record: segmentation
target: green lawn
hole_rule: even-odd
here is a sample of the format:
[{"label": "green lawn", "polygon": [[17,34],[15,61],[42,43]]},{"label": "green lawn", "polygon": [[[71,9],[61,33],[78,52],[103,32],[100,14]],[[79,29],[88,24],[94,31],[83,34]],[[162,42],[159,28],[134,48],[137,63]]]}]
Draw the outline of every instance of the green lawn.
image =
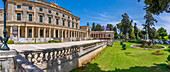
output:
[{"label": "green lawn", "polygon": [[[160,51],[165,52],[165,55],[159,56],[155,56],[151,54],[154,51],[152,50],[146,50],[131,48],[130,45],[134,44],[132,43],[126,43],[127,45],[127,50],[121,50],[121,46],[120,43],[116,42],[118,43],[114,43],[114,47],[109,47],[91,64],[90,64],[84,72],[106,72],[104,71],[111,72],[170,72],[170,69],[166,69],[167,64],[166,63],[166,58],[168,57],[169,53],[170,52],[162,50]],[[132,52],[131,54],[127,55],[126,56],[125,52]],[[74,70],[70,71],[73,72],[78,72],[80,71]]]}]

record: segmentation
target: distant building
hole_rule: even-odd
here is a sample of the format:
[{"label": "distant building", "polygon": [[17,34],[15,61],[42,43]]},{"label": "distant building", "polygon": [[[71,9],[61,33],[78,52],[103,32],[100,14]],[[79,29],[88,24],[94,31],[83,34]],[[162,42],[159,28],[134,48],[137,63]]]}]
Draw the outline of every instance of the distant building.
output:
[{"label": "distant building", "polygon": [[98,39],[110,39],[114,38],[114,31],[91,31],[91,38]]}]

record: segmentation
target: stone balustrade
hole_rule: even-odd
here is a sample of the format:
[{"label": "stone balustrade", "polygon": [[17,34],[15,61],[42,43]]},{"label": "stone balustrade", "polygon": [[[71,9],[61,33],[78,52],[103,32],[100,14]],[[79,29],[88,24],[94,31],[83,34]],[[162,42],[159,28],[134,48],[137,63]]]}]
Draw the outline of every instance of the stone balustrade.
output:
[{"label": "stone balustrade", "polygon": [[44,72],[42,71],[49,72],[67,72],[75,68],[82,66],[82,64],[90,60],[95,56],[102,50],[107,46],[107,41],[101,41],[97,42],[86,44],[72,46],[68,47],[58,48],[42,49],[29,51],[24,51],[19,53],[19,55],[14,58],[14,61],[16,72]]}]

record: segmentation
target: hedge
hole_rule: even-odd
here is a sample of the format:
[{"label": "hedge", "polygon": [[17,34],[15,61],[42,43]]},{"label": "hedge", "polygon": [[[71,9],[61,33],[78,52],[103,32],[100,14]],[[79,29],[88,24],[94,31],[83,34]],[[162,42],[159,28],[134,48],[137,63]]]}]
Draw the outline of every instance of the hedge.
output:
[{"label": "hedge", "polygon": [[10,40],[6,43],[9,44],[14,44],[14,41],[12,40]]}]

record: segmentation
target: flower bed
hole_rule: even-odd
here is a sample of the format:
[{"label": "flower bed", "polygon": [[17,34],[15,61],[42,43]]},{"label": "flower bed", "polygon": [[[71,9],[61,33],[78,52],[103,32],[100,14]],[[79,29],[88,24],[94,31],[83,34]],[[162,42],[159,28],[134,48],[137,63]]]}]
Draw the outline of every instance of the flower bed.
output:
[{"label": "flower bed", "polygon": [[143,46],[140,44],[133,44],[135,45],[131,45],[131,47],[140,49],[153,50],[161,50],[166,49],[166,47],[157,45],[147,46],[148,45]]},{"label": "flower bed", "polygon": [[156,51],[151,53],[154,55],[164,55],[164,53],[159,51]]}]

